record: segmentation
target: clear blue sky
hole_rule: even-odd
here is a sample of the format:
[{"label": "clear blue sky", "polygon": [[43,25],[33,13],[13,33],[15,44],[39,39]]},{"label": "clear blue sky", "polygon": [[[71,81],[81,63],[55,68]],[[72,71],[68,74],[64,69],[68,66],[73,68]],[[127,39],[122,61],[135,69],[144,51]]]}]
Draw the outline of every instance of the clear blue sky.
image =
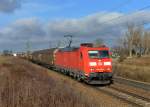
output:
[{"label": "clear blue sky", "polygon": [[21,6],[18,10],[17,8],[12,14],[11,12],[9,13],[1,12],[0,15],[0,27],[4,26],[18,19],[25,18],[35,17],[40,19],[41,20],[45,21],[50,20],[70,18],[78,18],[92,14],[99,12],[104,11],[112,12],[113,11],[117,12],[128,13],[136,10],[137,9],[150,5],[150,0],[22,0]]}]

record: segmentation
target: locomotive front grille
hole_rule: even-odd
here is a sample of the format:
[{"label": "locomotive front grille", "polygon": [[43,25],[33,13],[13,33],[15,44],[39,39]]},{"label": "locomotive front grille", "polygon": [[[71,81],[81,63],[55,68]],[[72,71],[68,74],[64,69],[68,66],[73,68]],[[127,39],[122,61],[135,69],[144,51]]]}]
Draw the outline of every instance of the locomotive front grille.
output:
[{"label": "locomotive front grille", "polygon": [[89,76],[91,80],[110,80],[112,77],[112,73],[90,73],[90,76]]}]

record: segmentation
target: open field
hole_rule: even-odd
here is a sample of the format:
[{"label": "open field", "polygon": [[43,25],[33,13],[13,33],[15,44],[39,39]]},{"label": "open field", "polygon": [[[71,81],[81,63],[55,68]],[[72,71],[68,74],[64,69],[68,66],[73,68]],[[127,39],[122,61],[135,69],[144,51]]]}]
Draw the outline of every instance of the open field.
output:
[{"label": "open field", "polygon": [[20,59],[9,57],[5,57],[7,58],[0,58],[1,62],[0,67],[0,107],[128,107],[129,105],[124,102],[121,101],[96,90],[83,85],[71,79],[60,74],[54,72],[50,72],[50,71],[46,69],[33,64],[27,61]]},{"label": "open field", "polygon": [[145,82],[149,82],[150,84],[150,57],[146,56],[148,57],[134,58],[129,58],[125,60],[122,62],[114,62],[113,67],[114,67],[114,71],[116,75],[121,76],[123,77],[132,79]]},{"label": "open field", "polygon": [[6,57],[0,56],[0,64],[3,64],[7,62],[8,61],[10,60],[7,60],[11,57]]}]

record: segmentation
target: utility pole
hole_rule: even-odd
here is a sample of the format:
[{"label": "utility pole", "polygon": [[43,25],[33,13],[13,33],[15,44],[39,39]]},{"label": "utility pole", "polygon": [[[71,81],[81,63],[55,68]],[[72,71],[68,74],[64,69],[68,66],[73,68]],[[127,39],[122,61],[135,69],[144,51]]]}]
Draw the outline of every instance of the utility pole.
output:
[{"label": "utility pole", "polygon": [[26,50],[27,58],[29,58],[31,51],[31,42],[28,40],[26,43]]}]

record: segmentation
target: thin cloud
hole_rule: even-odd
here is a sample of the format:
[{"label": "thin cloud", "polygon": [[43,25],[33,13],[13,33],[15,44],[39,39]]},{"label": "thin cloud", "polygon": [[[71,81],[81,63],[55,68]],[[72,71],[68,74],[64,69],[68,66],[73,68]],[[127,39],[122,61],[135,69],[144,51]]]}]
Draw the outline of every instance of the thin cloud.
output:
[{"label": "thin cloud", "polygon": [[0,0],[0,12],[7,13],[12,13],[13,12],[17,9],[21,7],[21,4],[22,0]]},{"label": "thin cloud", "polygon": [[[122,13],[112,12],[108,13],[105,15],[101,14],[103,13],[98,13],[94,14],[78,19],[70,19],[62,20],[50,21],[46,23],[41,23],[43,22],[39,19],[33,18],[17,20],[17,21],[2,29],[1,28],[0,35],[1,38],[0,43],[0,48],[3,49],[2,45],[7,45],[13,48],[23,50],[23,48],[21,49],[20,47],[25,45],[26,41],[31,40],[33,49],[44,48],[48,47],[50,41],[51,41],[53,45],[53,41],[55,42],[59,40],[64,40],[64,35],[69,34],[71,34],[75,36],[76,41],[81,42],[92,41],[96,39],[97,38],[103,38],[106,43],[111,44],[110,45],[115,43],[115,39],[118,38],[123,35],[127,27],[127,24],[130,23],[137,24],[138,27],[138,25],[144,23],[142,22],[150,23],[150,11],[144,11],[139,13],[139,12],[128,15],[123,15]],[[15,41],[15,47],[12,45]],[[19,47],[16,47],[18,43]],[[75,44],[80,44],[76,42]],[[121,17],[120,18],[116,18],[119,17]],[[122,17],[119,16],[124,16]]]}]

